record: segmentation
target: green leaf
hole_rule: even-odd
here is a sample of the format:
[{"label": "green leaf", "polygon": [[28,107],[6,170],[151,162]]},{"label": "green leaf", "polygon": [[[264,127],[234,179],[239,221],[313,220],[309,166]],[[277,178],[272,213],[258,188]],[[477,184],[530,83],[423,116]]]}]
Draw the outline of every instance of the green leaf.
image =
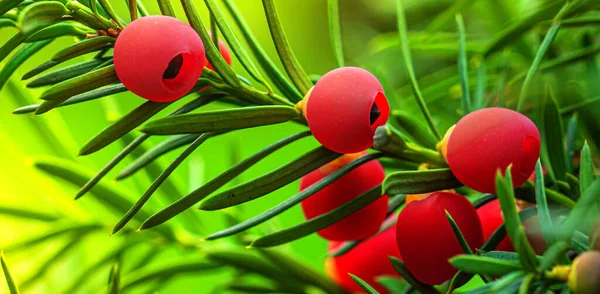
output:
[{"label": "green leaf", "polygon": [[559,241],[552,245],[549,245],[543,256],[540,262],[540,267],[539,271],[542,272],[549,270],[556,264],[558,263],[561,258],[565,257],[565,254],[569,248],[569,244],[563,241]]},{"label": "green leaf", "polygon": [[582,149],[580,156],[580,193],[584,193],[591,185],[595,179],[594,170],[594,165],[592,155],[589,146],[586,141]]},{"label": "green leaf", "polygon": [[310,135],[310,132],[302,132],[283,139],[268,146],[249,157],[222,173],[205,184],[179,200],[153,215],[142,224],[139,230],[151,228],[163,223],[189,208],[226,184],[234,178],[248,169],[258,162],[272,153],[284,147],[293,142]]},{"label": "green leaf", "polygon": [[426,120],[429,128],[438,141],[442,138],[436,128],[430,113],[425,102],[417,81],[410,50],[410,47],[408,39],[408,31],[405,16],[403,0],[396,0],[398,28],[401,49],[406,72],[409,77],[413,93],[418,105]]},{"label": "green leaf", "polygon": [[214,134],[211,133],[205,133],[200,136],[187,148],[161,173],[157,179],[153,181],[151,185],[131,208],[118,222],[113,229],[112,234],[116,233],[124,227],[142,208],[154,193],[181,163],[204,142]]},{"label": "green leaf", "polygon": [[16,27],[16,24],[14,20],[4,18],[0,18],[0,28],[9,27]]},{"label": "green leaf", "polygon": [[44,222],[51,222],[59,219],[60,217],[51,213],[43,212],[22,208],[18,208],[10,206],[0,206],[0,215],[3,215],[18,218],[22,218],[32,220],[36,220]]},{"label": "green leaf", "polygon": [[523,227],[516,208],[512,180],[510,171],[512,166],[509,166],[506,170],[506,175],[504,179],[499,171],[496,180],[496,188],[497,194],[501,207],[507,232],[516,250],[517,251],[525,269],[529,271],[534,271],[537,265],[537,261],[535,258],[535,253],[525,235]]},{"label": "green leaf", "polygon": [[290,242],[306,236],[328,227],[341,220],[349,216],[377,200],[382,197],[381,185],[377,186],[349,201],[335,209],[307,221],[301,224],[259,238],[250,244],[251,247],[272,247]]},{"label": "green leaf", "polygon": [[450,214],[447,210],[445,210],[447,219],[456,238],[462,249],[465,254],[473,254],[473,253],[469,245],[465,239],[464,236],[460,230],[460,229]]},{"label": "green leaf", "polygon": [[595,180],[585,191],[569,215],[558,230],[558,240],[569,241],[576,229],[586,225],[590,221],[589,216],[589,212],[597,206],[600,196],[600,180]]},{"label": "green leaf", "polygon": [[43,278],[44,275],[65,255],[73,251],[73,247],[83,240],[89,232],[81,232],[83,233],[70,236],[69,237],[70,240],[63,245],[56,251],[52,254],[37,268],[33,268],[33,273],[27,280],[23,281],[20,285],[20,289],[24,290],[29,289],[31,285]]},{"label": "green leaf", "polygon": [[60,22],[44,28],[33,34],[27,38],[24,42],[27,43],[50,39],[53,39],[64,36],[72,36],[81,39],[85,38],[87,34],[91,34],[96,32],[88,27],[87,27],[75,22]]},{"label": "green leaf", "polygon": [[459,270],[454,276],[451,280],[449,285],[448,286],[447,293],[454,293],[455,290],[461,287],[470,281],[475,275],[473,274],[464,272]]},{"label": "green leaf", "polygon": [[16,34],[12,37],[12,38],[5,42],[0,49],[0,62],[1,62],[13,51],[28,37],[26,35],[20,32]]},{"label": "green leaf", "polygon": [[463,20],[462,14],[457,13],[455,17],[456,18],[457,30],[459,39],[458,40],[459,55],[458,56],[458,69],[460,78],[460,82],[462,91],[461,101],[464,115],[467,115],[471,110],[471,101],[469,85],[468,80],[468,61],[466,49],[466,37],[465,26]]},{"label": "green leaf", "polygon": [[522,281],[527,274],[523,271],[515,271],[507,274],[492,283],[488,283],[483,286],[477,288],[464,293],[473,294],[477,294],[500,293],[504,294],[513,293],[517,293],[520,287]]},{"label": "green leaf", "polygon": [[59,62],[49,60],[35,67],[27,72],[23,75],[22,80],[26,80],[42,72],[59,64]]},{"label": "green leaf", "polygon": [[578,254],[580,254],[590,249],[589,246],[590,242],[588,236],[576,230],[573,234],[572,238],[571,239],[571,248]]},{"label": "green leaf", "polygon": [[[201,135],[197,134],[192,134],[190,135],[181,135],[173,136],[156,145],[138,157],[130,164],[120,172],[116,179],[117,180],[122,180],[127,178],[156,160],[158,158],[163,155],[180,147],[189,145],[194,141]],[[148,137],[151,135],[143,134],[144,137]]]},{"label": "green leaf", "polygon": [[339,157],[341,155],[322,147],[317,147],[299,158],[255,179],[218,194],[201,203],[199,208],[203,210],[217,210],[241,204],[259,198],[272,192],[294,181]]},{"label": "green leaf", "polygon": [[7,61],[5,65],[0,72],[0,91],[4,86],[8,80],[13,74],[19,66],[27,60],[34,54],[43,48],[52,41],[42,41],[34,43],[27,44],[18,51]]},{"label": "green leaf", "polygon": [[313,86],[312,83],[297,60],[290,47],[284,32],[275,4],[273,0],[262,0],[263,5],[269,28],[276,50],[286,72],[299,91],[304,94]]},{"label": "green leaf", "polygon": [[97,0],[100,5],[105,12],[107,13],[110,18],[116,22],[120,27],[124,28],[125,25],[122,22],[120,18],[116,12],[114,10],[111,5],[109,0]]},{"label": "green leaf", "polygon": [[37,2],[29,5],[19,13],[17,21],[18,26],[23,33],[27,34],[35,30],[46,27],[60,20],[65,15],[69,14],[69,10],[61,3],[56,1],[46,1],[42,2]]},{"label": "green leaf", "polygon": [[389,195],[404,194],[419,194],[461,187],[462,185],[455,177],[450,170],[451,169],[438,169],[415,171],[402,171],[389,174],[383,182],[384,193]]},{"label": "green leaf", "polygon": [[241,14],[238,10],[233,1],[229,0],[224,0],[224,3],[227,9],[245,40],[248,46],[252,51],[254,56],[265,72],[277,87],[290,101],[297,102],[303,98],[296,88],[291,84],[265,52],[260,44],[256,39],[245,22]]},{"label": "green leaf", "polygon": [[182,5],[186,14],[188,20],[190,24],[199,35],[200,36],[205,47],[207,58],[216,71],[223,79],[227,84],[234,88],[238,88],[241,87],[240,81],[233,70],[229,66],[224,59],[217,48],[212,41],[202,22],[199,14],[192,0],[181,0]]},{"label": "green leaf", "polygon": [[32,88],[45,86],[54,84],[79,76],[88,72],[99,66],[99,65],[103,63],[108,59],[97,59],[95,58],[88,61],[82,62],[53,71],[40,76],[34,79],[27,84],[27,87]]},{"label": "green leaf", "polygon": [[47,90],[41,95],[40,99],[47,100],[53,100],[62,102],[75,95],[79,94],[119,81],[117,76],[114,70],[114,66],[111,65],[104,68],[98,69],[56,84]]},{"label": "green leaf", "polygon": [[10,10],[16,7],[24,1],[25,0],[3,0],[1,1],[0,2],[0,16],[4,15],[6,13]]},{"label": "green leaf", "polygon": [[562,121],[558,108],[558,105],[551,90],[550,92],[550,97],[545,99],[543,111],[542,126],[542,143],[548,155],[552,171],[557,180],[565,181],[567,168],[567,163],[565,147],[565,142]]},{"label": "green leaf", "polygon": [[260,253],[266,258],[280,269],[297,280],[310,285],[318,287],[327,293],[344,293],[343,289],[330,279],[324,276],[319,272],[294,259],[287,254],[273,249],[259,249]]},{"label": "green leaf", "polygon": [[[211,15],[218,25],[232,51],[236,56],[246,71],[257,81],[266,87],[269,93],[273,93],[273,91],[268,83],[264,79],[246,51],[246,47],[239,41],[228,21],[224,17],[219,6],[218,1],[214,0],[204,0],[211,13]],[[217,35],[214,31],[215,36]],[[218,45],[216,45],[217,49]]]},{"label": "green leaf", "polygon": [[[60,104],[55,106],[58,107],[56,108],[85,102],[97,99],[107,96],[127,91],[127,90],[123,84],[114,84],[116,85],[111,85],[101,88],[84,93],[73,96]],[[36,112],[41,105],[42,104],[34,104],[15,109],[12,113],[15,114],[25,114],[29,113]]]},{"label": "green leaf", "polygon": [[144,267],[133,272],[124,277],[121,288],[124,291],[137,286],[142,285],[158,278],[165,277],[169,277],[177,274],[186,273],[199,273],[216,270],[221,266],[217,264],[207,262],[204,257],[186,257],[173,260],[165,261],[150,266]]},{"label": "green leaf", "polygon": [[518,262],[499,259],[485,256],[465,255],[459,255],[449,259],[449,261],[453,267],[465,272],[483,274],[495,276],[502,276],[511,272],[516,271],[523,270],[523,266]]},{"label": "green leaf", "polygon": [[171,4],[171,1],[169,0],[158,0],[158,5],[161,12],[161,14],[168,16],[175,17],[175,13]]},{"label": "green leaf", "polygon": [[[569,119],[567,126],[567,130],[565,139],[566,143],[567,170],[569,174],[567,174],[567,182],[574,188],[579,191],[579,183],[576,177],[572,175],[574,173],[573,169],[573,158],[576,152],[575,149],[575,141],[577,137],[578,113],[574,113]],[[575,188],[572,184],[574,179],[577,180],[577,184]],[[576,194],[575,200],[579,198],[579,193]]]},{"label": "green leaf", "polygon": [[518,101],[517,111],[522,111],[527,97],[529,96],[529,88],[532,82],[535,75],[538,70],[543,59],[549,47],[558,33],[560,27],[560,23],[556,23],[551,26],[537,51],[534,59],[528,71],[527,75],[523,84],[520,91]]},{"label": "green leaf", "polygon": [[376,281],[389,291],[389,293],[403,293],[402,291],[408,287],[408,284],[404,281],[395,277],[391,276],[380,276],[376,278]]},{"label": "green leaf", "polygon": [[473,110],[477,110],[485,107],[485,100],[486,92],[488,88],[488,84],[487,67],[484,59],[482,59],[477,69],[477,84],[473,101]]},{"label": "green leaf", "polygon": [[369,294],[379,294],[379,292],[377,291],[371,286],[366,282],[358,277],[350,273],[348,273],[354,282],[358,285]]},{"label": "green leaf", "polygon": [[548,247],[552,245],[554,241],[554,227],[553,223],[548,206],[545,190],[544,179],[543,171],[541,162],[538,160],[536,165],[535,174],[536,196],[536,202],[538,209],[538,215],[540,220],[540,224],[545,242]]},{"label": "green leaf", "polygon": [[531,292],[530,289],[531,285],[533,281],[536,276],[534,273],[528,273],[522,281],[519,290],[519,294],[527,294]]},{"label": "green leaf", "polygon": [[107,146],[131,131],[170,105],[173,102],[162,103],[147,101],[124,116],[103,130],[84,145],[80,150],[79,155],[89,155]]},{"label": "green leaf", "polygon": [[339,6],[338,0],[327,0],[328,7],[329,29],[331,42],[334,55],[337,65],[337,67],[344,67],[344,57],[342,43],[342,38],[340,25]]},{"label": "green leaf", "polygon": [[225,250],[218,250],[210,249],[212,250],[207,250],[206,257],[209,260],[219,264],[235,267],[236,269],[257,274],[273,280],[275,282],[289,289],[295,289],[297,290],[299,285],[284,271],[261,258],[250,254],[248,250],[241,251],[233,249]]},{"label": "green leaf", "polygon": [[180,115],[161,119],[148,123],[142,128],[142,132],[155,135],[184,134],[210,132],[219,132],[242,129],[285,122],[299,117],[299,113],[294,108],[286,106],[256,106],[254,107],[237,108],[211,111],[200,113]]},{"label": "green leaf", "polygon": [[434,149],[438,141],[436,138],[425,125],[421,124],[419,120],[415,119],[414,115],[408,112],[397,110],[392,110],[392,117],[396,122],[395,126],[396,126],[401,130],[403,134],[407,135],[411,140],[425,147]]},{"label": "green leaf", "polygon": [[108,294],[116,294],[120,293],[120,268],[118,263],[115,263],[111,269],[111,271],[109,277],[108,290]]},{"label": "green leaf", "polygon": [[29,248],[44,242],[64,235],[71,234],[75,236],[83,235],[88,233],[94,231],[104,228],[102,225],[95,223],[65,223],[67,224],[54,225],[52,229],[44,232],[40,234],[29,237],[25,239],[14,242],[9,246],[3,249],[7,251],[23,250]]},{"label": "green leaf", "polygon": [[421,293],[425,294],[434,293],[440,293],[435,288],[429,285],[423,283],[417,280],[410,272],[406,267],[403,261],[395,257],[391,256],[390,255],[389,259],[395,271],[411,286],[415,289]]},{"label": "green leaf", "polygon": [[[4,274],[8,287],[9,293],[12,294],[19,294],[19,291],[17,286],[16,283],[12,277],[7,264],[6,261],[3,251],[0,251],[0,261]],[[3,3],[1,2],[0,2],[1,5]],[[3,7],[1,6],[0,6],[1,9]]]},{"label": "green leaf", "polygon": [[[73,184],[76,186],[81,186],[88,182],[91,177],[91,173],[70,161],[50,158],[46,159],[38,158],[35,162],[35,167],[51,175],[55,176]],[[90,191],[96,198],[100,202],[113,209],[117,215],[121,215],[126,212],[133,204],[122,191],[118,190],[114,185],[110,185],[104,182],[101,182],[96,185]],[[137,215],[139,221],[146,218],[150,215],[144,211]]]},{"label": "green leaf", "polygon": [[86,39],[73,44],[72,45],[61,50],[52,56],[51,61],[59,62],[63,62],[85,54],[109,48],[113,46],[116,39],[110,36],[99,36],[87,39]]},{"label": "green leaf", "polygon": [[280,214],[301,202],[343,176],[358,167],[372,160],[379,158],[382,154],[368,154],[370,155],[363,156],[347,164],[323,178],[309,187],[301,191],[296,195],[271,208],[265,212],[257,216],[228,228],[212,234],[204,239],[207,240],[213,240],[236,234],[258,225]]}]

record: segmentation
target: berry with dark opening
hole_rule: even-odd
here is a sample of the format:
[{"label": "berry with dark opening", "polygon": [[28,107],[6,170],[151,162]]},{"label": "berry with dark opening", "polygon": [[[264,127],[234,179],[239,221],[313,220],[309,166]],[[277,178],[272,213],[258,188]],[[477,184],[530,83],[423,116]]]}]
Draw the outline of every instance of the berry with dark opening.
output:
[{"label": "berry with dark opening", "polygon": [[529,178],[534,169],[540,154],[540,135],[534,123],[527,117],[515,111],[502,108],[485,108],[468,114],[459,121],[449,137],[447,153],[447,161],[454,175],[465,185],[472,189],[486,193],[495,193],[495,179],[498,170],[505,171],[508,166],[512,164],[511,172],[514,188],[519,187]]},{"label": "berry with dark opening", "polygon": [[575,294],[595,294],[599,292],[600,288],[600,252],[596,251],[587,251],[578,256],[573,262],[568,277],[568,284],[571,291]]},{"label": "berry with dark opening", "polygon": [[390,107],[381,85],[375,76],[363,69],[355,67],[343,67],[331,71],[321,77],[307,97],[305,114],[310,129],[315,138],[325,147],[338,153],[352,153],[364,151],[373,145],[373,138],[376,128],[385,124],[389,116]]},{"label": "berry with dark opening", "polygon": [[201,74],[206,61],[203,43],[197,33],[189,25],[175,18],[166,16],[147,16],[135,20],[126,26],[117,38],[114,48],[114,64],[116,73],[122,83],[133,93],[151,101],[160,102],[168,102],[180,98],[189,92],[194,86]]},{"label": "berry with dark opening", "polygon": [[[339,285],[348,291],[353,292],[365,292],[350,278],[349,273],[357,276],[365,281],[375,288],[379,293],[389,293],[382,285],[377,282],[377,278],[383,276],[391,276],[400,277],[393,268],[389,260],[388,256],[400,258],[400,253],[395,243],[396,237],[396,230],[394,225],[384,231],[364,241],[348,252],[340,256],[326,259],[326,271],[329,277],[336,281]],[[329,250],[333,250],[343,243],[334,241],[329,243]]]},{"label": "berry with dark opening", "polygon": [[483,245],[483,239],[481,225],[476,211],[472,204],[464,197],[458,194],[443,192],[436,192],[422,200],[414,201],[406,205],[399,214],[397,225],[397,243],[401,254],[408,270],[421,282],[432,285],[440,284],[449,279],[458,271],[449,264],[448,259],[456,255],[464,253],[451,227],[446,215],[446,211],[452,216],[473,251]]},{"label": "berry with dark opening", "polygon": [[[306,218],[311,219],[335,209],[374,187],[382,183],[385,177],[384,169],[378,161],[374,160],[364,164],[345,175],[303,201],[301,205]],[[387,214],[388,197],[384,195],[379,199],[333,225],[318,232],[320,236],[328,240],[343,241],[364,239],[377,233]],[[348,154],[304,176],[300,182],[300,190],[304,190],[324,178],[328,175],[354,159],[367,154],[368,153]]]}]

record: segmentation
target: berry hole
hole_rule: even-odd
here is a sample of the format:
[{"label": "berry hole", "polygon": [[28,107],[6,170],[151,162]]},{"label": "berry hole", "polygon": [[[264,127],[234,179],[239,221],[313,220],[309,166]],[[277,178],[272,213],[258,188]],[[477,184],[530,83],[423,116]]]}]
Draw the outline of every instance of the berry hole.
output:
[{"label": "berry hole", "polygon": [[377,92],[370,110],[369,119],[369,123],[374,132],[379,126],[386,124],[387,118],[389,111],[389,105],[386,97],[383,92]]},{"label": "berry hole", "polygon": [[170,61],[162,75],[162,84],[165,89],[172,92],[178,92],[184,89],[189,88],[190,83],[194,83],[197,81],[190,80],[194,78],[190,74],[193,70],[196,65],[196,61],[192,54],[188,53],[180,53],[173,57]]},{"label": "berry hole", "polygon": [[523,139],[522,143],[521,152],[521,159],[519,172],[525,176],[529,177],[532,170],[534,170],[537,161],[539,157],[540,141],[536,138],[532,136],[528,136]]}]

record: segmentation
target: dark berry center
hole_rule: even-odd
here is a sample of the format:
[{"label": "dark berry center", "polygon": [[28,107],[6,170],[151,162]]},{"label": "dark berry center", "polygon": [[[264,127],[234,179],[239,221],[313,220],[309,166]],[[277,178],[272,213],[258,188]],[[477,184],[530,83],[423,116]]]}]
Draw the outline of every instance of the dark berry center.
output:
[{"label": "dark berry center", "polygon": [[374,103],[371,108],[370,113],[370,124],[373,125],[377,120],[380,116],[381,114],[380,110],[377,105],[377,104]]},{"label": "dark berry center", "polygon": [[180,53],[170,61],[168,66],[166,70],[164,71],[163,75],[163,79],[172,79],[176,78],[183,64],[183,57]]}]

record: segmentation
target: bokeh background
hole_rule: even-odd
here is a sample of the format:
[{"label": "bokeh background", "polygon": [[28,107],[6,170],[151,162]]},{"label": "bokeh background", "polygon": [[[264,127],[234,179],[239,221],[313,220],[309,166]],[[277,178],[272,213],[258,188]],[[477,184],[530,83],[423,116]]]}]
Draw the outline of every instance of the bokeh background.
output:
[{"label": "bokeh background", "polygon": [[[92,222],[112,226],[119,218],[91,196],[73,202],[77,187],[38,171],[32,164],[35,158],[50,156],[70,161],[91,173],[98,171],[123,147],[122,142],[117,142],[90,156],[76,157],[79,148],[114,120],[145,101],[130,93],[117,94],[109,98],[62,108],[40,116],[9,114],[17,107],[34,103],[44,89],[26,89],[19,77],[33,67],[47,60],[52,54],[74,42],[73,38],[64,37],[55,41],[20,66],[16,73],[0,92],[0,207],[34,210],[59,219],[54,221],[41,221],[0,213],[0,250],[31,236],[50,231],[69,222]],[[444,131],[460,117],[460,90],[456,60],[457,52],[454,13],[459,8],[465,16],[469,48],[475,50],[509,20],[524,14],[549,1],[488,0],[484,1],[426,0],[405,0],[405,4],[416,69],[438,128]],[[393,107],[411,113],[418,113],[405,75],[397,38],[394,0],[340,0],[344,48],[347,64],[366,68],[380,79]],[[86,237],[85,242],[72,242],[69,235],[6,253],[17,282],[31,280],[24,293],[59,293],[76,276],[75,271],[96,260],[123,241],[119,235],[109,236],[110,226]],[[170,178],[184,194],[227,169],[231,164],[252,154],[267,145],[304,129],[296,125],[287,123],[267,127],[239,131],[209,140],[184,162]],[[328,31],[326,0],[277,0],[276,4],[291,47],[307,73],[321,75],[335,67]],[[191,212],[199,220],[193,228],[176,226],[184,237],[195,241],[226,226],[232,216],[246,220],[297,193],[297,181],[261,199],[224,212]],[[221,283],[235,275],[232,271],[220,270],[204,275],[182,275],[163,283],[148,283],[131,290],[142,293],[157,289],[162,293],[207,293],[218,290]],[[295,143],[270,156],[238,178],[237,183],[248,181],[296,158],[317,145],[315,139],[309,138]],[[287,253],[323,273],[327,243],[314,234],[280,248]],[[270,36],[260,0],[235,1],[258,40],[273,59],[279,62]],[[135,271],[136,262],[175,258],[184,254],[178,250],[159,250],[160,244],[141,244],[127,254],[126,271]],[[516,50],[509,60],[515,70],[508,75],[525,71],[546,28],[539,27],[520,41],[524,50]],[[129,199],[136,200],[151,183],[148,175],[142,172],[122,182],[109,181],[116,176],[118,168],[107,177],[106,184],[124,192]],[[251,234],[259,235],[299,223],[305,220],[298,206],[253,230]],[[107,263],[98,267],[81,289],[82,293],[94,293],[105,284],[111,264]],[[594,38],[596,30],[559,34],[559,44],[578,47],[585,34]],[[170,198],[159,192],[146,205],[153,212],[167,206]],[[574,97],[591,97],[590,90],[579,85],[584,80],[566,84],[564,91],[572,90]],[[126,20],[128,15],[125,1],[111,1],[119,14]],[[17,30],[3,27],[0,31],[0,44],[5,43]],[[498,62],[491,61],[488,91],[492,91]],[[179,152],[174,152],[158,159],[163,169]],[[152,15],[160,13],[154,1],[145,0],[145,4]],[[201,0],[195,4],[209,25],[208,13]],[[248,76],[235,58],[232,65],[236,72]],[[186,19],[178,2],[173,0],[178,18]],[[55,260],[51,258],[68,244],[67,253]],[[147,142],[146,147],[160,143],[163,138],[155,137]],[[561,105],[570,104],[573,97],[561,96]],[[224,104],[214,103],[203,109],[223,108]],[[0,283],[0,294],[6,291],[3,279]],[[84,56],[68,62],[75,63],[90,57]],[[477,66],[479,61],[471,59],[472,66]],[[147,230],[136,234],[153,234]],[[570,69],[581,73],[581,67]],[[234,243],[231,237],[223,242]],[[180,104],[163,111],[167,113]]]}]

